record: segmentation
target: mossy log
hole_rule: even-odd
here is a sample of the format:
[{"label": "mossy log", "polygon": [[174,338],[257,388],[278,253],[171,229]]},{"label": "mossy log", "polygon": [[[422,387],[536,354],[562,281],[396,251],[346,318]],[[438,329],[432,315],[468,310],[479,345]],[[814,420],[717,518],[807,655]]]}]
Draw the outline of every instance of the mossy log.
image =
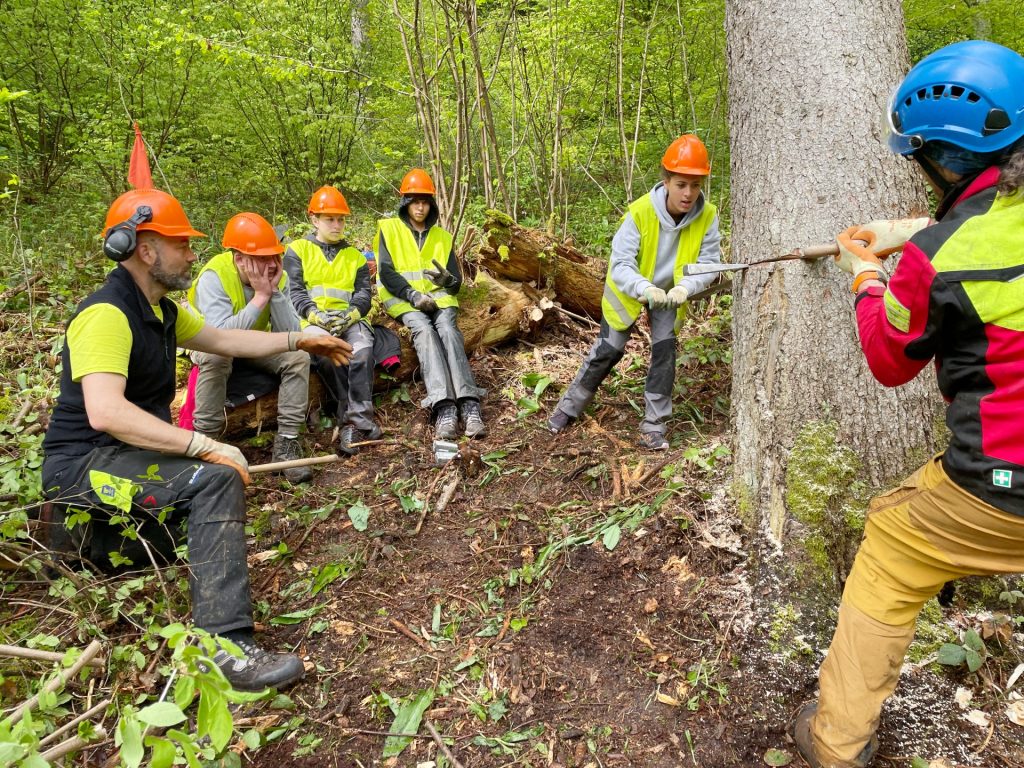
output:
[{"label": "mossy log", "polygon": [[553,291],[555,300],[568,310],[586,315],[596,320],[600,319],[601,303],[606,271],[606,263],[588,256],[573,246],[571,240],[562,240],[542,230],[524,227],[499,211],[487,210],[485,227],[486,239],[477,252],[476,264],[493,274],[523,283],[531,283],[540,289]]},{"label": "mossy log", "polygon": [[[459,295],[458,325],[463,334],[467,353],[497,345],[514,338],[531,337],[544,324],[545,314],[539,305],[545,297],[542,293],[529,286],[499,279],[481,271],[471,283],[467,281]],[[244,434],[274,427],[277,412],[277,393],[273,392],[227,412],[226,435]],[[384,391],[396,381],[408,381],[419,366],[409,332],[400,323],[381,313],[371,313],[371,320],[397,332],[401,343],[401,365],[392,378],[385,378],[378,374],[375,384],[375,391]],[[318,376],[310,378],[310,408],[317,408],[324,400],[326,394]]]}]

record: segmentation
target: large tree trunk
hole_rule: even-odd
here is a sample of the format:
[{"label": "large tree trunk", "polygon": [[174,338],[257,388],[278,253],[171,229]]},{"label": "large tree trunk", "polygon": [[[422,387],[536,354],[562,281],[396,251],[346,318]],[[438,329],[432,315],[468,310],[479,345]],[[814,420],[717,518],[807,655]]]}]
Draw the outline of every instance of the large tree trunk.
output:
[{"label": "large tree trunk", "polygon": [[524,283],[532,283],[541,289],[553,289],[556,299],[567,309],[599,320],[601,313],[601,300],[605,279],[606,265],[576,249],[570,241],[563,241],[541,230],[522,227],[505,214],[489,209],[485,226],[487,236],[478,253],[478,264],[494,274]]},{"label": "large tree trunk", "polygon": [[[891,89],[900,79],[908,62],[900,0],[875,0],[854,4],[823,0],[729,0],[727,4],[733,260],[750,261],[829,239],[850,224],[921,213],[925,205],[922,185],[914,179],[910,165],[891,154],[880,139],[878,127]],[[873,488],[901,476],[922,460],[933,441],[939,400],[930,372],[899,389],[884,389],[871,376],[859,347],[849,278],[825,259],[815,263],[791,262],[746,271],[734,289],[733,405],[736,478],[753,515],[750,520],[777,541],[786,540],[787,524],[807,487],[794,488],[795,475],[807,485],[807,467],[795,467],[790,457],[829,454],[845,467],[818,467],[821,482],[861,480]],[[843,504],[830,490],[821,489],[824,498]],[[816,438],[828,438],[808,453]]]}]

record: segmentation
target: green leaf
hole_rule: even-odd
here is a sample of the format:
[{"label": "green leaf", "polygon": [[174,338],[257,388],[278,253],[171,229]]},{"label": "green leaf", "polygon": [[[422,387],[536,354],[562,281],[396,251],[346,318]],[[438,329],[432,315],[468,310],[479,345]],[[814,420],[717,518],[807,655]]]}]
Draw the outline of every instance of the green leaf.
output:
[{"label": "green leaf", "polygon": [[962,646],[946,643],[941,646],[937,655],[937,661],[941,664],[951,666],[958,666],[964,663],[966,656],[966,651]]},{"label": "green leaf", "polygon": [[[401,705],[390,728],[390,734],[418,732],[423,714],[430,706],[434,698],[434,688],[429,688],[423,690]],[[389,736],[385,742],[382,757],[386,759],[400,754],[412,742],[412,737]]]},{"label": "green leaf", "polygon": [[929,761],[925,759],[915,755],[912,760],[911,764],[911,768],[929,768]]},{"label": "green leaf", "polygon": [[170,768],[173,764],[176,751],[173,743],[164,738],[153,736],[147,736],[144,743],[152,749],[152,756],[149,764],[150,768]]},{"label": "green leaf", "polygon": [[368,526],[368,521],[370,513],[370,509],[360,502],[349,508],[348,515],[353,525],[356,530],[362,532],[366,530]]},{"label": "green leaf", "polygon": [[964,643],[965,647],[972,650],[981,653],[986,649],[983,641],[977,631],[973,629],[970,629],[965,632]]},{"label": "green leaf", "polygon": [[261,737],[259,731],[255,729],[248,729],[242,736],[242,740],[248,750],[255,751],[261,746]]},{"label": "green leaf", "polygon": [[613,524],[605,529],[602,536],[603,543],[607,550],[611,551],[616,547],[620,540],[621,536],[621,527],[617,524]]},{"label": "green leaf", "polygon": [[982,665],[984,660],[983,656],[973,649],[967,648],[969,649],[965,649],[965,657],[969,671],[973,673],[977,671]]},{"label": "green leaf", "polygon": [[270,619],[270,624],[276,626],[297,624],[314,616],[325,608],[324,604],[320,604],[303,610],[277,616]]},{"label": "green leaf", "polygon": [[290,711],[294,711],[296,707],[292,699],[287,694],[277,694],[270,704],[270,708],[274,709]]},{"label": "green leaf", "polygon": [[182,675],[175,684],[174,695],[175,703],[183,710],[190,706],[194,697],[196,685],[193,677],[186,675]]},{"label": "green leaf", "polygon": [[773,766],[787,766],[794,760],[794,756],[785,750],[773,749],[768,749],[763,758],[766,765]]},{"label": "green leaf", "polygon": [[140,710],[137,715],[139,721],[156,728],[166,728],[183,722],[186,718],[184,712],[176,704],[164,701],[152,704]]},{"label": "green leaf", "polygon": [[131,711],[126,711],[118,723],[115,742],[120,748],[120,754],[122,762],[128,768],[137,768],[141,763],[144,753],[140,726]]}]

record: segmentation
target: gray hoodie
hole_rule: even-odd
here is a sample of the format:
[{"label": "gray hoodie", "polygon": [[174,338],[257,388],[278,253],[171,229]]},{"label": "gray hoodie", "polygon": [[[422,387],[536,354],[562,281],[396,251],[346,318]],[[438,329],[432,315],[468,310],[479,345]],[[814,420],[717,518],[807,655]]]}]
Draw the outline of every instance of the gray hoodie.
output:
[{"label": "gray hoodie", "polygon": [[[610,262],[612,280],[619,289],[632,298],[639,299],[645,290],[653,285],[666,291],[675,286],[674,273],[680,231],[691,224],[703,210],[705,200],[702,192],[689,212],[684,215],[678,224],[668,212],[666,206],[667,192],[660,181],[651,191],[650,195],[660,224],[657,253],[653,281],[646,278],[639,272],[640,232],[629,211],[613,238]],[[697,263],[721,263],[720,233],[717,213],[702,241]],[[679,283],[691,295],[709,286],[717,276],[711,274],[685,277]]]}]

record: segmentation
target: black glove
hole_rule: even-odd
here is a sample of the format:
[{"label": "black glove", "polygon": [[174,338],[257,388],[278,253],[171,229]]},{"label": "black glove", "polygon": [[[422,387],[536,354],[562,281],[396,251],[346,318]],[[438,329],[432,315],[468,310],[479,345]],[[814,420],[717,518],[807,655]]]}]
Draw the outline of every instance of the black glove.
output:
[{"label": "black glove", "polygon": [[333,310],[328,312],[330,319],[327,329],[332,335],[339,336],[342,334],[361,319],[361,313],[356,307],[349,307],[344,310]]},{"label": "black glove", "polygon": [[435,312],[438,308],[436,301],[429,295],[414,290],[410,290],[408,299],[415,309],[422,312]]},{"label": "black glove", "polygon": [[441,265],[440,265],[436,259],[432,259],[432,264],[438,269],[434,270],[424,270],[424,274],[437,286],[443,288],[450,288],[454,286],[457,281],[454,275]]}]

